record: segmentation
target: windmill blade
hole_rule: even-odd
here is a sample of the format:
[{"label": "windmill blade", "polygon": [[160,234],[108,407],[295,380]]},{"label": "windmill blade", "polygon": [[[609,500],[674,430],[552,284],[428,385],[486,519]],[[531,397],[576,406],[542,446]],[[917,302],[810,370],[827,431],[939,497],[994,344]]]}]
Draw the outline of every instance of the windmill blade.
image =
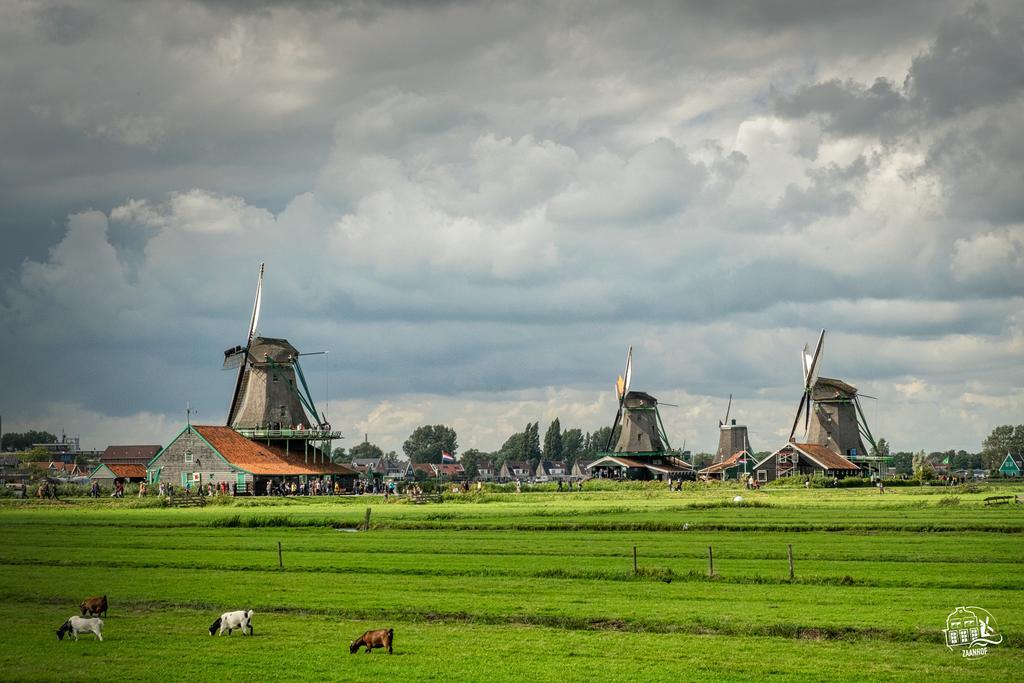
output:
[{"label": "windmill blade", "polygon": [[623,396],[629,392],[631,383],[632,371],[632,346],[630,345],[627,356],[627,360],[625,370],[623,376],[624,380],[623,387]]},{"label": "windmill blade", "polygon": [[864,394],[858,392],[857,396],[874,400],[879,400],[877,397]]},{"label": "windmill blade", "polygon": [[623,377],[619,376],[616,381],[615,391],[617,399],[621,402],[625,394],[624,388],[625,386]]},{"label": "windmill blade", "polygon": [[801,415],[804,411],[805,405],[808,399],[806,392],[801,398],[788,440],[792,442],[795,436],[795,433],[800,420]]},{"label": "windmill blade", "polygon": [[259,319],[262,297],[262,286],[265,263],[261,263],[259,272],[257,290],[247,338],[247,346],[252,340],[256,331]]},{"label": "windmill blade", "polygon": [[809,390],[813,387],[818,375],[818,371],[821,364],[823,349],[823,342],[825,334],[825,329],[822,330],[812,356],[808,357],[807,349],[806,345],[804,352],[805,374],[805,390]]},{"label": "windmill blade", "polygon": [[729,416],[731,409],[731,405],[732,395],[730,393],[727,408],[727,410],[723,424],[728,426],[729,422]]},{"label": "windmill blade", "polygon": [[[242,357],[238,367],[238,373],[229,409],[227,420],[228,427],[232,424],[239,396],[243,387],[243,380],[248,362],[248,349],[254,336],[258,323],[262,297],[262,286],[265,263],[261,263],[259,273],[256,295],[245,346],[241,353]],[[225,368],[228,363],[227,356],[225,362]]]},{"label": "windmill blade", "polygon": [[619,424],[622,417],[623,411],[621,404],[618,410],[614,421],[612,427],[606,446],[605,451],[607,452],[611,452],[612,445],[612,441],[614,437],[615,431]]}]

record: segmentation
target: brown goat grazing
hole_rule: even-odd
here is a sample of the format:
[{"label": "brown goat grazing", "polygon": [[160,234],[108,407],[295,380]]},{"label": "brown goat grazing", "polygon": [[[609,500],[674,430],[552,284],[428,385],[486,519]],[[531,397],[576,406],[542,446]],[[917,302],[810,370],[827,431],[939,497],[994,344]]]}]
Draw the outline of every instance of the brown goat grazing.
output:
[{"label": "brown goat grazing", "polygon": [[107,596],[93,597],[87,599],[80,604],[81,615],[84,617],[87,613],[91,616],[106,616],[108,607]]},{"label": "brown goat grazing", "polygon": [[355,654],[361,647],[365,646],[367,655],[374,648],[387,648],[388,654],[392,654],[392,649],[394,633],[394,629],[380,629],[368,631],[363,634],[357,639],[351,642],[350,647],[350,654]]}]

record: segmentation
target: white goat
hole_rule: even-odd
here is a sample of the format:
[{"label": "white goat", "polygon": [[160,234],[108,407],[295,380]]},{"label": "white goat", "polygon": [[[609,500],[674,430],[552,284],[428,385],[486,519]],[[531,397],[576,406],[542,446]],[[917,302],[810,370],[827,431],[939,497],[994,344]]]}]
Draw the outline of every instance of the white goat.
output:
[{"label": "white goat", "polygon": [[56,632],[58,639],[63,640],[64,635],[70,632],[76,642],[80,633],[93,633],[99,641],[103,640],[101,633],[104,623],[102,619],[94,617],[88,618],[77,616],[71,616]]},{"label": "white goat", "polygon": [[209,629],[210,635],[222,635],[226,630],[229,636],[236,629],[240,629],[244,635],[247,628],[249,636],[253,634],[252,618],[253,610],[241,610],[239,611],[226,612],[216,619]]}]

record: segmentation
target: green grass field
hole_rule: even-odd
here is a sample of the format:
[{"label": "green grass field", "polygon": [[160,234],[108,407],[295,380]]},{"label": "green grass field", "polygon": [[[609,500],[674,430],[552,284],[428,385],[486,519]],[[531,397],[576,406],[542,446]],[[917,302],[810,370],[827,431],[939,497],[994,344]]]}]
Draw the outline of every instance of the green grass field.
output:
[{"label": "green grass field", "polygon": [[[965,494],[936,488],[895,488],[883,497],[868,489],[654,490],[469,495],[438,504],[417,505],[371,497],[241,501],[198,509],[145,508],[135,501],[0,502],[0,617],[7,621],[0,656],[0,678],[20,680],[181,679],[512,680],[866,679],[1017,680],[1024,661],[1024,505],[986,507],[985,496],[1024,491],[1010,485]],[[979,605],[994,614],[1005,640],[982,659],[968,660],[945,648],[942,631],[948,613],[960,605]],[[84,597],[106,593],[111,601],[103,641],[58,642],[53,632]],[[220,612],[252,607],[256,637],[210,638],[205,630]],[[349,655],[346,644],[366,628],[395,628],[395,654]],[[371,506],[371,531],[353,531]],[[795,577],[790,580],[786,546],[793,546]],[[708,546],[713,547],[715,576],[708,578]],[[632,571],[635,545],[639,571]]]}]

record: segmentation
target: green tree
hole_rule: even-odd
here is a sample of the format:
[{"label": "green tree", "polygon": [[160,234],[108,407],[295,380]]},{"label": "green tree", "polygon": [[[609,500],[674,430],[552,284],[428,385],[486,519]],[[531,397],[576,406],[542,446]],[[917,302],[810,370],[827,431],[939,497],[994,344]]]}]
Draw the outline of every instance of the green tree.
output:
[{"label": "green tree", "polygon": [[541,459],[542,455],[539,432],[539,422],[534,422],[527,425],[525,432],[523,458],[529,462],[532,468],[535,468]]},{"label": "green tree", "polygon": [[335,447],[332,452],[332,457],[333,461],[337,463],[344,462],[349,462],[346,459],[346,449],[342,447]]},{"label": "green tree", "polygon": [[609,441],[611,441],[611,447],[613,450],[621,427],[615,427],[614,435],[611,427],[606,426],[596,430],[590,435],[588,447],[588,455],[592,457],[596,454],[601,452],[605,452],[609,450]]},{"label": "green tree", "polygon": [[2,445],[4,450],[19,451],[28,451],[34,444],[57,443],[57,437],[49,432],[43,431],[30,430],[24,433],[10,432],[2,435]]},{"label": "green tree", "polygon": [[875,447],[874,445],[870,450],[870,455],[874,457],[886,457],[890,456],[890,447],[885,438],[881,438],[877,440]]},{"label": "green tree", "polygon": [[50,451],[42,447],[37,447],[19,456],[22,461],[48,461],[52,459],[52,455]]},{"label": "green tree", "polygon": [[359,459],[364,459],[371,458],[379,460],[384,454],[382,449],[376,445],[365,440],[364,442],[352,447],[349,454],[352,460]]},{"label": "green tree", "polygon": [[548,460],[557,461],[562,460],[564,455],[563,450],[563,444],[561,427],[559,419],[556,417],[550,424],[545,434],[543,450],[543,457]]},{"label": "green tree", "polygon": [[442,451],[446,451],[454,455],[457,450],[457,433],[452,427],[440,425],[428,425],[417,427],[403,445],[403,450],[413,463],[441,463]]},{"label": "green tree", "polygon": [[580,428],[565,429],[562,434],[562,449],[563,457],[571,467],[577,461],[584,449],[584,435]]},{"label": "green tree", "polygon": [[496,455],[499,465],[509,460],[514,461],[521,460],[523,456],[525,440],[526,437],[525,432],[516,432],[508,437],[499,450]]},{"label": "green tree", "polygon": [[913,462],[914,454],[909,452],[899,452],[892,455],[892,464],[897,474],[902,475],[909,476],[914,473],[914,466]]},{"label": "green tree", "polygon": [[984,467],[990,470],[997,470],[1008,453],[1018,457],[1024,455],[1024,425],[1002,425],[994,428],[990,435],[984,440],[981,454]]}]

